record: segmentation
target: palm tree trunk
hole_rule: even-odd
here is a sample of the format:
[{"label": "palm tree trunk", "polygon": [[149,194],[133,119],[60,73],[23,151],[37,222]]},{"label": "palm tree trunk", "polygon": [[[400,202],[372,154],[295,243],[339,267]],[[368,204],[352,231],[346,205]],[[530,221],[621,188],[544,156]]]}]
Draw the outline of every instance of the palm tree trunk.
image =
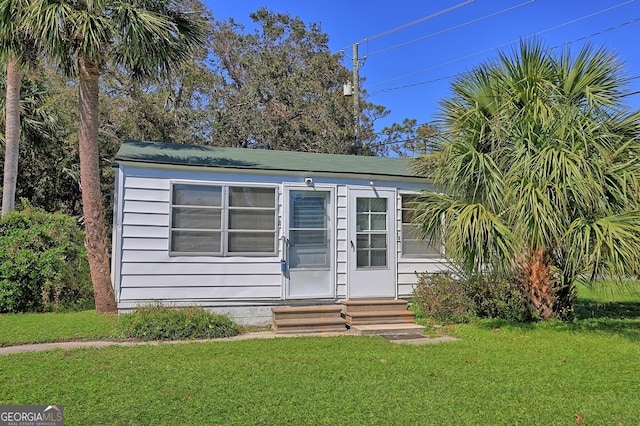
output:
[{"label": "palm tree trunk", "polygon": [[101,192],[100,176],[98,134],[99,124],[99,67],[97,61],[80,57],[78,62],[79,68],[79,145],[81,190],[86,233],[86,245],[91,277],[93,285],[97,313],[117,313],[117,308],[110,276],[110,264],[106,241],[106,234]]},{"label": "palm tree trunk", "polygon": [[20,134],[20,107],[21,71],[15,58],[10,58],[7,64],[6,71],[6,119],[5,140],[6,138],[3,185],[2,208],[1,214],[3,215],[15,209],[15,197],[17,181]]},{"label": "palm tree trunk", "polygon": [[554,273],[551,270],[551,260],[547,253],[542,249],[533,250],[529,249],[518,261],[516,265],[515,278],[520,288],[520,290],[531,313],[535,317],[542,319],[547,319],[558,316],[554,309],[555,295],[554,296],[556,278]]}]

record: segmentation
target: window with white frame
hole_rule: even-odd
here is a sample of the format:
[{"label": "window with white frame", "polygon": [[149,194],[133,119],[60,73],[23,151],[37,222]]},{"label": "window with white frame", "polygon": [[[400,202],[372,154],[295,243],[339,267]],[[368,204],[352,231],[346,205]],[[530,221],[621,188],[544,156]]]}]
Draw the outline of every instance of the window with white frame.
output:
[{"label": "window with white frame", "polygon": [[402,196],[402,226],[401,230],[402,241],[401,248],[403,257],[412,257],[416,258],[423,257],[441,257],[443,253],[442,241],[440,233],[423,239],[418,238],[418,225],[412,222],[417,212],[415,205],[416,195],[406,194]]},{"label": "window with white frame", "polygon": [[276,226],[276,189],[272,187],[250,187],[226,185],[176,183],[172,185],[170,254],[193,254],[227,256],[238,255],[275,255],[277,249]]}]

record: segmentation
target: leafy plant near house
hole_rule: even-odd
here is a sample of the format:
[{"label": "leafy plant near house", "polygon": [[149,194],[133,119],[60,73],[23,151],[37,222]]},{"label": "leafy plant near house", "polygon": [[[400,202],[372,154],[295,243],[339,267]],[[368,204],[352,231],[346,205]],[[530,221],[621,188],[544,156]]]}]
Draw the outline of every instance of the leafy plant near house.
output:
[{"label": "leafy plant near house", "polygon": [[487,272],[500,273],[517,282],[534,317],[571,319],[576,279],[586,276],[592,281],[600,277],[636,277],[640,272],[640,190],[640,143],[640,111],[627,108],[623,98],[630,93],[622,64],[611,52],[586,46],[575,55],[568,51],[560,55],[536,42],[522,42],[518,50],[487,62],[458,78],[452,85],[452,96],[442,103],[440,128],[444,130],[437,155],[422,163],[422,173],[432,181],[436,191],[424,193],[416,208],[421,212],[416,219],[424,236],[444,227],[445,251],[467,278]]},{"label": "leafy plant near house", "polygon": [[457,278],[450,273],[442,273],[428,274],[424,273],[418,275],[418,282],[413,293],[413,305],[418,317],[431,318],[444,324],[453,323],[467,322],[472,318],[492,318],[520,322],[530,320],[529,310],[517,287],[498,276],[475,276],[471,279]]},{"label": "leafy plant near house", "polygon": [[121,316],[119,326],[124,337],[146,340],[166,340],[231,337],[239,334],[240,328],[226,316],[208,312],[202,308],[197,307],[181,308],[166,307],[158,304],[139,307],[132,313]]},{"label": "leafy plant near house", "polygon": [[11,212],[0,218],[0,312],[37,312],[92,308],[93,294],[84,244],[84,234],[74,218],[61,213],[52,214],[27,205],[24,210]]},{"label": "leafy plant near house", "polygon": [[416,315],[434,319],[443,323],[452,323],[467,322],[472,315],[473,309],[473,301],[468,295],[463,283],[453,278],[450,273],[434,274],[427,274],[423,273],[418,275],[418,282],[413,293],[413,304],[417,309]]}]

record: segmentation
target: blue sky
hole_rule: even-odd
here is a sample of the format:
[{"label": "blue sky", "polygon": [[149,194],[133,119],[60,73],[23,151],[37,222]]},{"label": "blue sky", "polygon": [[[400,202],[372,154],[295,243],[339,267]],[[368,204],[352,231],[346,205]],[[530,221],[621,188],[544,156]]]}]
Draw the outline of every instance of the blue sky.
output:
[{"label": "blue sky", "polygon": [[[432,121],[438,109],[438,102],[449,94],[449,87],[452,77],[476,66],[488,58],[495,58],[499,50],[508,51],[518,44],[521,38],[536,37],[550,47],[565,46],[580,48],[587,42],[614,51],[625,64],[628,77],[638,77],[631,81],[630,88],[634,91],[640,90],[640,0],[433,0],[429,1],[405,0],[382,1],[378,0],[324,1],[289,0],[205,0],[216,19],[225,20],[232,17],[248,29],[253,29],[249,14],[261,7],[299,17],[306,23],[320,23],[323,32],[329,35],[331,51],[338,52],[344,49],[345,55],[344,64],[351,70],[352,45],[358,41],[360,58],[364,59],[359,70],[370,101],[385,106],[392,111],[388,117],[375,123],[377,130],[406,118],[415,118],[420,123]],[[626,98],[633,108],[640,108],[640,94]],[[406,25],[403,29],[383,34]]]}]

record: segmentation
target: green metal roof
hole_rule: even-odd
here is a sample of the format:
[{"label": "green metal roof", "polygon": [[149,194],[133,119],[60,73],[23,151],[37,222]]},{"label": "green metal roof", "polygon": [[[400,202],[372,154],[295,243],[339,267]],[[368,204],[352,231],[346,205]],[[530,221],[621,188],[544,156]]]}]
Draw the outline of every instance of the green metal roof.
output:
[{"label": "green metal roof", "polygon": [[155,164],[194,166],[205,167],[293,172],[309,172],[374,175],[397,177],[416,177],[412,170],[411,159],[314,153],[208,146],[143,141],[125,140],[115,157],[115,162],[137,162]]}]

